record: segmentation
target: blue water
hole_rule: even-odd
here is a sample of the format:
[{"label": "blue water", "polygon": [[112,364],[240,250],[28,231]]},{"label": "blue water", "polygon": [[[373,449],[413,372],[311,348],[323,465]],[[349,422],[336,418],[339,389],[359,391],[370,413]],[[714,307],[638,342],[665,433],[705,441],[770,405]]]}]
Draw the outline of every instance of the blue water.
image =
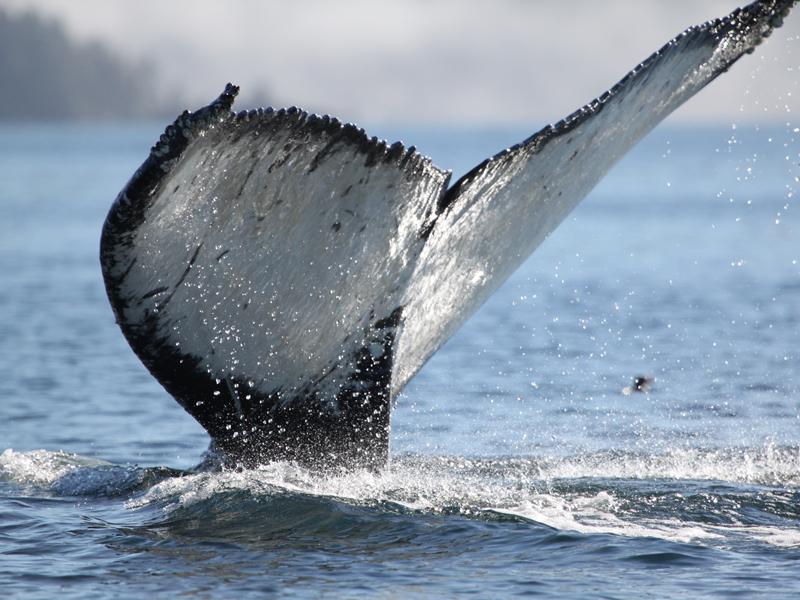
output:
[{"label": "blue water", "polygon": [[[0,451],[0,591],[10,598],[203,597],[411,598],[540,596],[547,598],[794,598],[800,590],[800,207],[797,203],[800,136],[793,128],[659,129],[629,155],[503,288],[413,379],[393,412],[392,465],[386,473],[322,477],[282,463],[252,471],[192,472],[208,445],[207,435],[155,382],[127,347],[106,300],[97,257],[100,228],[111,201],[146,155],[164,124],[114,125],[0,125]],[[438,164],[462,174],[482,158],[529,135],[532,131],[387,131],[369,132],[414,144]],[[639,375],[654,377],[650,392],[626,395],[622,391]]]}]

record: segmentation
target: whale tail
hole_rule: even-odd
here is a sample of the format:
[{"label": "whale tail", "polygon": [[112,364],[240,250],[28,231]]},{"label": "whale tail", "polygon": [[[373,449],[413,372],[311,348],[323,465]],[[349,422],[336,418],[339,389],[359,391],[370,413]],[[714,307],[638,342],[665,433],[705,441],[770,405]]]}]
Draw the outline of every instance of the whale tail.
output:
[{"label": "whale tail", "polygon": [[230,84],[214,103],[194,113],[184,112],[165,132],[111,207],[101,237],[101,263],[109,299],[124,336],[150,372],[209,433],[225,456],[249,466],[281,458],[314,467],[381,468],[388,460],[391,404],[411,377],[507,278],[625,154],[660,121],[768,36],[783,21],[793,1],[758,1],[725,17],[685,31],[633,70],[612,89],[562,121],[483,162],[448,189],[450,175],[410,148],[369,138],[362,129],[295,109],[230,112],[238,89]]}]

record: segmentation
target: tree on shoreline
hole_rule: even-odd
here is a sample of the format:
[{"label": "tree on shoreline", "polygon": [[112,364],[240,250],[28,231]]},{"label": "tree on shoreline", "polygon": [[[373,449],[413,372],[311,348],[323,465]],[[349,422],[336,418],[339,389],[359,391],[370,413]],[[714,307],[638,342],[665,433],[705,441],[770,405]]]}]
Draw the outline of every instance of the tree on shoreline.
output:
[{"label": "tree on shoreline", "polygon": [[132,65],[113,54],[99,43],[79,44],[70,40],[59,23],[45,20],[31,12],[15,17],[0,9],[0,120],[100,120],[141,119],[165,114],[151,94],[155,78],[151,66],[144,64]]}]

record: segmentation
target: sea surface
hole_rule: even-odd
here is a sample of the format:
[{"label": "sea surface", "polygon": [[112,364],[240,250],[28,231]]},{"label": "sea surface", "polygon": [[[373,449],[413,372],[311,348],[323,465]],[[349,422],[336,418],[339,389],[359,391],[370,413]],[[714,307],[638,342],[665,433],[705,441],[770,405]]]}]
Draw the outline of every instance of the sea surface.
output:
[{"label": "sea surface", "polygon": [[[4,598],[507,598],[796,598],[800,592],[800,201],[800,132],[794,127],[659,128],[629,155],[512,278],[414,378],[393,410],[392,463],[385,472],[318,475],[281,462],[255,470],[197,471],[209,438],[148,373],[125,343],[105,296],[98,259],[99,233],[110,203],[145,157],[165,124],[122,125],[0,125],[0,595]],[[442,167],[461,175],[485,157],[530,135],[534,130],[385,129],[369,133],[415,145]],[[651,377],[650,392],[623,393],[639,375]]]}]

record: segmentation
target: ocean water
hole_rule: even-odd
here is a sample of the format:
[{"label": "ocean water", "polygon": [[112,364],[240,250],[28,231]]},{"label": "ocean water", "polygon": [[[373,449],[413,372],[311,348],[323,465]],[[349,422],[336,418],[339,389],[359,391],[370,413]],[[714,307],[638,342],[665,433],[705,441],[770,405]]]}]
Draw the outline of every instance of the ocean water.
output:
[{"label": "ocean water", "polygon": [[[127,347],[105,297],[97,255],[101,225],[112,200],[146,155],[164,124],[118,125],[0,125],[0,589],[4,598],[201,597],[408,598],[537,596],[551,598],[795,598],[800,591],[800,204],[800,133],[793,127],[659,128],[623,161],[515,275],[413,379],[393,411],[392,464],[387,472],[321,476],[284,463],[249,471],[196,472],[209,438],[158,385]],[[533,130],[390,130],[370,132],[412,144],[458,175],[494,152],[527,137]],[[648,393],[623,393],[635,376],[653,377]]]}]

